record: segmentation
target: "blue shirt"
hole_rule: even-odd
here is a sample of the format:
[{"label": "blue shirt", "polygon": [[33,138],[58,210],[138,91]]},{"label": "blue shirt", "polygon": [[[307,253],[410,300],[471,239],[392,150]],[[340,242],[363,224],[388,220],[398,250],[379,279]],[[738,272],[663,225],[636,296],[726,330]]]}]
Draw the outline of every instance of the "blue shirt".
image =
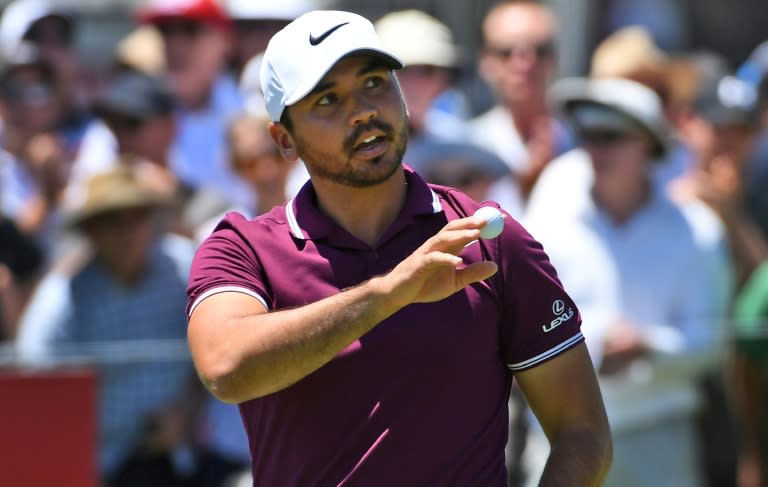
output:
[{"label": "blue shirt", "polygon": [[[185,350],[186,325],[184,307],[186,302],[185,287],[189,265],[194,249],[189,242],[179,237],[165,237],[152,250],[146,273],[134,287],[126,287],[115,281],[97,260],[92,260],[72,277],[53,271],[39,285],[22,320],[17,346],[23,360],[54,365],[73,360],[93,364],[99,375],[99,401],[100,463],[102,472],[108,474],[115,470],[135,446],[143,431],[147,415],[165,406],[180,395],[189,382],[192,371],[191,360]],[[153,348],[162,343],[180,345],[170,354],[153,352]]]}]

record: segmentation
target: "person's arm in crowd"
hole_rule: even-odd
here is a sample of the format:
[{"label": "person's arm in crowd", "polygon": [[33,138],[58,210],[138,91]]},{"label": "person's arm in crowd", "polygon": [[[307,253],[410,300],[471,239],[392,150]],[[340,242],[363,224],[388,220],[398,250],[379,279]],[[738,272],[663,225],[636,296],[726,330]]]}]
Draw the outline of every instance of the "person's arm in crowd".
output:
[{"label": "person's arm in crowd", "polygon": [[61,142],[52,134],[42,134],[32,138],[28,144],[25,153],[26,160],[32,174],[40,190],[39,194],[32,198],[25,207],[21,208],[17,218],[17,222],[21,230],[29,234],[35,234],[43,228],[51,215],[58,209],[60,197],[66,185],[68,175],[67,164]]},{"label": "person's arm in crowd", "polygon": [[759,365],[740,354],[736,353],[731,362],[731,377],[733,384],[731,389],[742,440],[738,456],[737,473],[737,487],[759,487],[763,485],[764,470],[762,437],[765,409],[763,397],[765,393],[763,372]]},{"label": "person's arm in crowd", "polygon": [[236,403],[275,392],[291,385],[330,361],[348,345],[404,306],[413,303],[438,301],[462,289],[471,283],[486,279],[497,271],[496,263],[487,261],[479,262],[464,267],[459,254],[465,245],[479,237],[479,229],[485,222],[476,216],[452,221],[388,273],[324,299],[297,308],[268,312],[258,299],[239,293],[223,292],[206,298],[192,310],[188,330],[189,343],[195,365],[202,380],[215,396],[224,401]]},{"label": "person's arm in crowd", "polygon": [[580,344],[540,365],[516,374],[516,379],[527,401],[542,427],[551,445],[551,451],[539,485],[543,487],[565,486],[576,487],[599,486],[609,469],[612,459],[612,443],[609,425],[594,369],[585,344]]}]

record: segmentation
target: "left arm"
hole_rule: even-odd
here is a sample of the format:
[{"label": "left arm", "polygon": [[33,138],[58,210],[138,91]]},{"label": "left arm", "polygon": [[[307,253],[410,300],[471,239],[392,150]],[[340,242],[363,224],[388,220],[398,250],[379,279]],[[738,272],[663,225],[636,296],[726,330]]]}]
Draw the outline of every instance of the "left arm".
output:
[{"label": "left arm", "polygon": [[610,430],[596,376],[585,343],[580,343],[569,350],[540,365],[516,374],[516,379],[528,403],[542,427],[551,445],[551,451],[539,485],[543,487],[570,486],[587,487],[598,486],[609,469],[612,458],[612,443]]}]

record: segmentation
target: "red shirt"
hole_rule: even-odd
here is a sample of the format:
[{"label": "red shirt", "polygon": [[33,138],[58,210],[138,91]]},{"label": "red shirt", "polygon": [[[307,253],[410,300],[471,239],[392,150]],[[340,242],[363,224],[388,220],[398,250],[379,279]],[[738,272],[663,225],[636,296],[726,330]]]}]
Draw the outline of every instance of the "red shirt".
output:
[{"label": "red shirt", "polygon": [[[490,258],[499,264],[498,274],[436,303],[408,305],[348,346],[335,359],[290,387],[240,405],[253,459],[254,484],[267,486],[382,485],[506,485],[504,450],[508,434],[507,402],[514,372],[538,365],[582,341],[578,310],[561,285],[542,247],[509,215],[501,237],[468,245],[460,254],[467,263]],[[318,209],[311,182],[292,201],[250,221],[237,213],[228,214],[196,254],[190,277],[188,312],[205,297],[225,289],[244,292],[260,299],[271,310],[299,306],[327,297],[388,271],[451,220],[470,215],[481,205],[453,189],[426,184],[417,174],[406,168],[409,191],[405,208],[376,246],[371,247],[352,236]]]}]

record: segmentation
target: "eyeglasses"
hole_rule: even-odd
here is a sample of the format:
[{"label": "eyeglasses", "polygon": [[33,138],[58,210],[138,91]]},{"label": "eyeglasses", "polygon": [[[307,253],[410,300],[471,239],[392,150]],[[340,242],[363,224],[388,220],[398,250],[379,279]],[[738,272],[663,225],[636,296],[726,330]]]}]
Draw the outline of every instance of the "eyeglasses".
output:
[{"label": "eyeglasses", "polygon": [[485,52],[503,61],[508,61],[511,57],[519,58],[523,58],[539,60],[552,57],[555,53],[555,46],[552,40],[543,42],[531,44],[524,44],[503,46],[486,46]]},{"label": "eyeglasses", "polygon": [[200,34],[203,28],[202,23],[188,20],[169,20],[158,23],[157,28],[162,36],[165,38],[175,36],[177,35],[181,37],[192,38]]}]

